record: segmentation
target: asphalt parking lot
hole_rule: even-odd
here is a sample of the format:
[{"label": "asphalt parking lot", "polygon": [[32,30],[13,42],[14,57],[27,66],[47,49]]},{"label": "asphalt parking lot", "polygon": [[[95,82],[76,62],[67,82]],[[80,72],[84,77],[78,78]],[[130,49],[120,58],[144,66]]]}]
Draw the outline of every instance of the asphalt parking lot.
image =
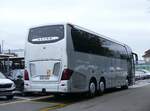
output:
[{"label": "asphalt parking lot", "polygon": [[[61,108],[74,103],[86,99],[86,98],[79,96],[60,96],[56,97],[52,95],[48,95],[32,94],[34,95],[24,96],[26,97],[18,95],[16,96],[11,100],[7,100],[6,97],[0,97],[0,111],[21,111],[19,110],[26,111],[45,111]],[[81,99],[78,98],[82,97],[81,98]]]},{"label": "asphalt parking lot", "polygon": [[[8,100],[4,97],[0,97],[0,111],[44,111],[55,110],[61,108],[65,108],[63,107],[69,106],[73,104],[82,102],[87,101],[91,99],[84,95],[74,95],[60,96],[56,97],[52,95],[42,95],[32,94],[34,95],[24,96],[15,96],[14,99],[10,100]],[[106,92],[105,96],[106,94],[107,96],[107,93],[122,91],[123,90],[117,89],[113,89]]]},{"label": "asphalt parking lot", "polygon": [[19,102],[33,101],[35,101],[40,99],[44,99],[47,98],[52,97],[52,95],[48,95],[36,94],[32,94],[27,96],[23,96],[19,94],[17,94],[17,96],[16,94],[12,100],[8,100],[5,96],[1,96],[0,99],[0,106],[4,105],[5,104],[11,104]]},{"label": "asphalt parking lot", "polygon": [[[7,100],[6,97],[0,97],[0,111],[44,111],[57,110],[66,109],[64,110],[69,110],[70,107],[74,109],[79,108],[81,104],[86,102],[86,100],[88,104],[93,104],[89,101],[94,101],[101,101],[101,103],[105,102],[103,100],[107,99],[109,96],[111,101],[112,98],[116,99],[116,95],[120,95],[120,97],[121,99],[123,94],[126,97],[124,98],[128,98],[128,95],[132,95],[134,99],[138,99],[138,98],[133,96],[135,96],[141,95],[139,96],[144,96],[145,100],[147,100],[147,98],[145,95],[145,93],[149,91],[150,80],[140,80],[142,81],[137,81],[135,85],[130,87],[129,90],[125,90],[117,89],[108,90],[103,96],[98,96],[94,98],[87,98],[86,96],[82,95],[77,95],[59,96],[48,95],[38,94],[33,94],[24,96],[20,95],[15,96],[14,99],[10,100]],[[139,108],[143,108],[143,107],[141,102],[139,105]],[[146,101],[145,103],[148,104],[150,103]],[[132,94],[132,93],[138,93],[133,95]],[[75,106],[77,103],[78,107]],[[86,105],[87,104],[83,104],[82,106]],[[98,107],[99,105],[95,106]],[[120,100],[121,101],[125,99]],[[110,102],[109,100],[108,103]],[[85,106],[88,107],[90,106]],[[111,104],[113,104],[112,102]],[[146,109],[145,111],[147,111]]]},{"label": "asphalt parking lot", "polygon": [[[26,111],[40,111],[46,107],[46,108],[49,107],[60,107],[58,106],[59,104],[60,103],[52,102],[44,101],[45,99],[49,98],[53,98],[53,96],[49,95],[44,96],[42,95],[35,95],[25,96],[25,97],[18,95],[20,96],[16,96],[11,100],[7,100],[6,97],[0,97],[0,111],[21,111],[19,110]],[[42,101],[40,101],[41,99]]]}]

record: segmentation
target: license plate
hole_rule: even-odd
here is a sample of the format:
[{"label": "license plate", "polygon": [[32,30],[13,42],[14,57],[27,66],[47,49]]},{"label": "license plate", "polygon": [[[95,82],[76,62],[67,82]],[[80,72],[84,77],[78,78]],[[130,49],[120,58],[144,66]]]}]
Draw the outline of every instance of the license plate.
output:
[{"label": "license plate", "polygon": [[40,80],[49,80],[50,76],[48,75],[42,75],[41,77],[40,75]]}]

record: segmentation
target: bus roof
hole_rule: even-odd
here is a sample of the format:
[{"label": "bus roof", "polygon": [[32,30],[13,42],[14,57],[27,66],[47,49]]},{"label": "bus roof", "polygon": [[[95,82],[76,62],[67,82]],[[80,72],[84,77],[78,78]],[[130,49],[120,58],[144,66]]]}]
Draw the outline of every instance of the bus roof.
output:
[{"label": "bus roof", "polygon": [[101,37],[108,40],[119,44],[124,46],[128,46],[127,45],[118,41],[111,38],[107,37],[103,35],[90,30],[77,25],[72,24],[68,23],[66,24],[70,25],[74,27],[82,30],[90,33]]},{"label": "bus roof", "polygon": [[30,29],[38,27],[48,26],[53,25],[69,25],[79,29],[90,33],[101,37],[108,40],[119,44],[125,47],[128,46],[129,48],[129,46],[125,44],[111,38],[107,37],[103,35],[90,30],[77,25],[67,22],[62,22],[58,23],[60,22],[57,23],[45,24],[37,26],[31,27]]}]

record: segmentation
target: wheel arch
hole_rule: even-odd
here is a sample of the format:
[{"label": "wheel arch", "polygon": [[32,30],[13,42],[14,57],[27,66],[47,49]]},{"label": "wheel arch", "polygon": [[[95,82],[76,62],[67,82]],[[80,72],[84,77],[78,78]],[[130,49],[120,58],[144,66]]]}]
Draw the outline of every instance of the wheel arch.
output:
[{"label": "wheel arch", "polygon": [[97,86],[98,82],[97,84],[97,79],[95,77],[91,77],[90,82],[93,82],[91,81],[95,82],[96,87],[97,89],[98,84]]}]

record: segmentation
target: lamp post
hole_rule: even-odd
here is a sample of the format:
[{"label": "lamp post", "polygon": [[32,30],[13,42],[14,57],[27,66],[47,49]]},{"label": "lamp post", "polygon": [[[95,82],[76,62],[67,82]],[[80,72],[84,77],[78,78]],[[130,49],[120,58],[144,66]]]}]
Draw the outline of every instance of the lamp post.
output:
[{"label": "lamp post", "polygon": [[3,53],[4,49],[4,40],[2,40],[1,47],[1,53]]}]

